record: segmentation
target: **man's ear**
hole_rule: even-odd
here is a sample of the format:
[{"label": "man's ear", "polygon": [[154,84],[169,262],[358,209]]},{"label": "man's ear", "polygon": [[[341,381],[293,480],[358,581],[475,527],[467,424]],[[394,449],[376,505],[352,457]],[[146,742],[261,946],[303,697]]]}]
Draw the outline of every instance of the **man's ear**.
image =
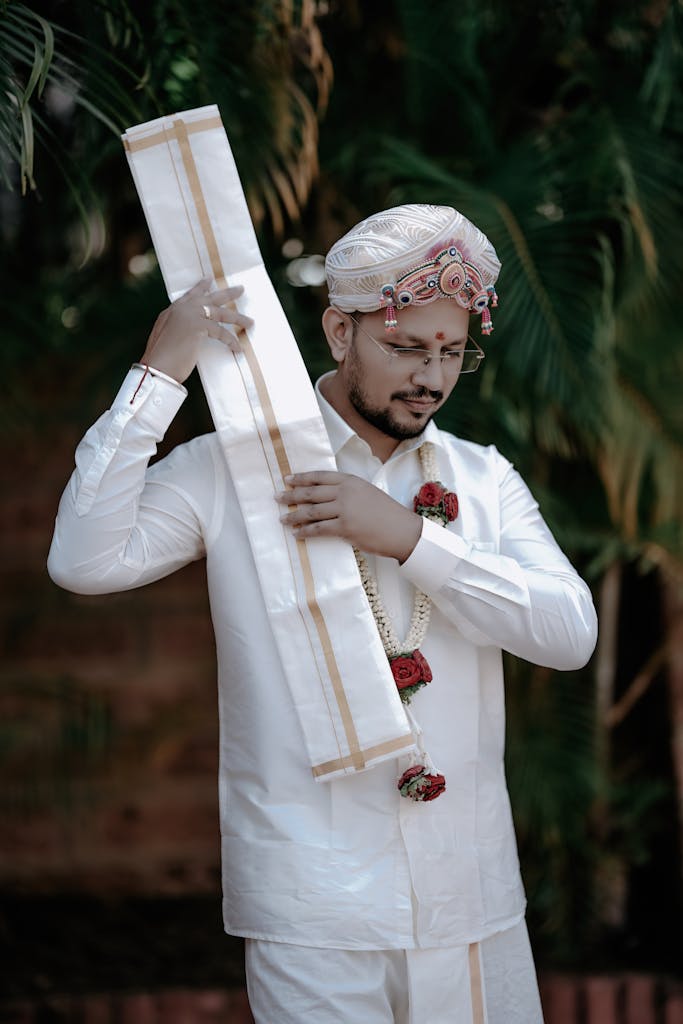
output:
[{"label": "man's ear", "polygon": [[338,363],[342,363],[347,355],[353,340],[353,324],[349,316],[341,312],[336,308],[329,306],[322,315],[322,326],[325,333],[332,357]]}]

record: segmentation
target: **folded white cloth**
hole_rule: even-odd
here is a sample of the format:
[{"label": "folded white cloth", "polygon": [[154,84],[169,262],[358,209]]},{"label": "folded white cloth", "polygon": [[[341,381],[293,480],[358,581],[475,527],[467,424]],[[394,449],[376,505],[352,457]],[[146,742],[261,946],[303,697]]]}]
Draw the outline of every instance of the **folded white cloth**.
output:
[{"label": "folded white cloth", "polygon": [[285,488],[283,477],[290,473],[337,468],[316,399],[295,341],[262,260],[239,178],[217,107],[213,105],[164,117],[127,129],[123,141],[169,296],[174,301],[204,276],[212,275],[217,287],[244,285],[238,308],[254,319],[254,327],[240,336],[241,352],[234,354],[218,341],[205,342],[197,366],[243,513],[257,571],[315,778],[323,781],[415,750],[415,743],[362,587],[351,546],[336,538],[299,541],[281,523],[274,493]]}]

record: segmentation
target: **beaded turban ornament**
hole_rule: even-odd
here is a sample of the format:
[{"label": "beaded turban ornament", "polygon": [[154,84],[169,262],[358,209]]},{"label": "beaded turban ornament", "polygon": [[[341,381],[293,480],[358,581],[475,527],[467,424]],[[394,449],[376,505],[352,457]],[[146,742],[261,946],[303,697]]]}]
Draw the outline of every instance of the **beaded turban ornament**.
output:
[{"label": "beaded turban ornament", "polygon": [[486,236],[466,218],[452,207],[415,204],[400,206],[374,214],[356,225],[331,247],[325,262],[330,304],[344,312],[385,310],[385,330],[390,333],[398,328],[398,309],[413,305],[422,305],[440,298],[454,299],[461,307],[481,315],[481,332],[487,336],[493,329],[489,305],[496,307],[499,301],[494,286],[501,266],[494,248]]}]

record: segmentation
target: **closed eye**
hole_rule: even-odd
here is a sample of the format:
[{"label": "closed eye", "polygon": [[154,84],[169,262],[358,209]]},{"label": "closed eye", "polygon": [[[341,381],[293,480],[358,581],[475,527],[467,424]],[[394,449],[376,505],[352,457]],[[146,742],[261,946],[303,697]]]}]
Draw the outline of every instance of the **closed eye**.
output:
[{"label": "closed eye", "polygon": [[[436,356],[428,350],[419,348],[410,348],[390,346],[393,353],[399,357],[407,358],[412,356],[427,357],[432,358]],[[444,360],[455,360],[462,359],[466,349],[462,348],[443,351],[435,358],[440,358]]]}]

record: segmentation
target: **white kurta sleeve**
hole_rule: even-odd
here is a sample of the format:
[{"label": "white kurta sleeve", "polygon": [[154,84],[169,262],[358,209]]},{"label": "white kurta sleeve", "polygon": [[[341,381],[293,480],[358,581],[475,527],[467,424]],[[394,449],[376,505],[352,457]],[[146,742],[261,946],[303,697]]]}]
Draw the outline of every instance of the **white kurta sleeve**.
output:
[{"label": "white kurta sleeve", "polygon": [[590,591],[563,554],[539,512],[538,505],[520,476],[507,461],[498,455],[500,511],[500,551],[492,551],[490,543],[478,546],[477,539],[459,536],[425,519],[420,540],[401,568],[402,574],[427,595],[466,637],[478,645],[495,645],[536,664],[562,670],[581,668],[592,655],[597,635],[597,619]]},{"label": "white kurta sleeve", "polygon": [[166,377],[133,369],[127,376],[111,408],[88,431],[76,450],[76,466],[61,499],[48,561],[48,573],[57,584],[76,593],[97,594],[126,590],[156,580],[204,554],[203,535],[198,510],[201,496],[195,491],[208,483],[199,477],[192,481],[192,460],[173,454],[148,470],[148,462],[187,394],[185,388]]}]

